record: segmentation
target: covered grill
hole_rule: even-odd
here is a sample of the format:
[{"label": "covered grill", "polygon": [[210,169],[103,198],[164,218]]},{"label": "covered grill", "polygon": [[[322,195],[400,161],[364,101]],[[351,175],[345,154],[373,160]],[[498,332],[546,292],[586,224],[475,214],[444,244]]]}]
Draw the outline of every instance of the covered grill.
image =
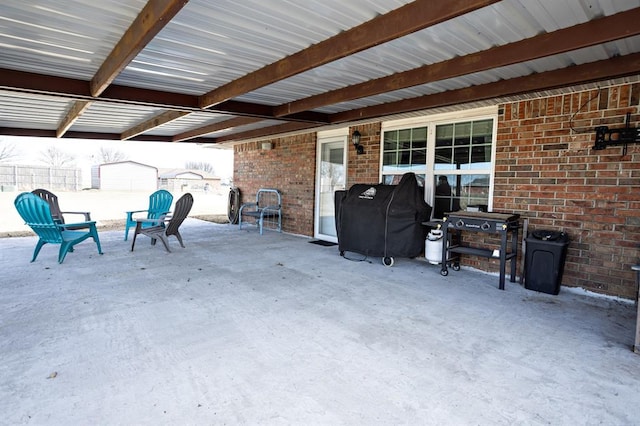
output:
[{"label": "covered grill", "polygon": [[367,256],[382,257],[384,265],[391,266],[394,262],[393,257],[417,257],[422,252],[427,230],[421,223],[430,219],[431,207],[424,200],[423,190],[418,184],[414,173],[405,173],[398,185],[388,185],[378,184],[374,185],[360,184],[353,185],[349,191],[336,191],[336,226],[340,253],[343,257],[345,251],[356,252]]}]

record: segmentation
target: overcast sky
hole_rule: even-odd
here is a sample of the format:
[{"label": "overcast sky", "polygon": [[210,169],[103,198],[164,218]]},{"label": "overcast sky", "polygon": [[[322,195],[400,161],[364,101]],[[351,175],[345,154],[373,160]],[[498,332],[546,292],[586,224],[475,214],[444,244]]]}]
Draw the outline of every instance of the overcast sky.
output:
[{"label": "overcast sky", "polygon": [[214,170],[214,174],[222,178],[231,178],[233,173],[233,150],[209,147],[192,143],[116,141],[22,137],[0,136],[0,151],[4,145],[13,147],[13,152],[17,155],[4,164],[33,165],[46,165],[42,162],[43,153],[47,148],[52,146],[73,156],[78,168],[89,168],[93,165],[101,163],[101,147],[121,152],[125,155],[127,160],[131,160],[161,168],[184,168],[187,162],[200,162],[212,164]]}]

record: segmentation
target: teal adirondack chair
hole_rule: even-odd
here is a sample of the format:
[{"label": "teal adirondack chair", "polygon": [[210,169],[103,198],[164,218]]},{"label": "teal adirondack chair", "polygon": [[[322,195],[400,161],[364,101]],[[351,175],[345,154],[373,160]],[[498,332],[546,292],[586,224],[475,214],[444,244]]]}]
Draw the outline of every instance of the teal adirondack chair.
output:
[{"label": "teal adirondack chair", "polygon": [[54,220],[48,203],[37,195],[27,192],[21,194],[15,199],[14,204],[18,212],[25,222],[39,237],[31,262],[35,261],[42,247],[47,243],[54,244],[60,244],[60,248],[58,258],[60,265],[64,260],[67,253],[72,252],[75,245],[91,237],[97,245],[98,253],[102,254],[101,247],[96,226],[94,221],[84,222],[69,224],[63,224]]},{"label": "teal adirondack chair", "polygon": [[149,206],[147,210],[128,211],[126,219],[125,232],[124,241],[128,239],[129,228],[136,228],[136,220],[133,216],[133,214],[147,212],[146,219],[158,219],[158,223],[148,222],[143,225],[143,228],[150,227],[162,222],[160,217],[169,213],[171,208],[171,205],[173,201],[173,197],[171,193],[165,190],[159,190],[150,195],[149,200]]}]

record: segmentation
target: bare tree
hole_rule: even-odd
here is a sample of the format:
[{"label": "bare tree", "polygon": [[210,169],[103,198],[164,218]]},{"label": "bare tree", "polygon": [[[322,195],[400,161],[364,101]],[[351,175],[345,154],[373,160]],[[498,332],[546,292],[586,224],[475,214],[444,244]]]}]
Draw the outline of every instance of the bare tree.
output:
[{"label": "bare tree", "polygon": [[43,151],[40,156],[40,160],[47,165],[53,167],[70,167],[74,166],[75,160],[74,156],[54,146],[50,146]]},{"label": "bare tree", "polygon": [[210,163],[198,162],[188,162],[184,165],[186,169],[197,170],[201,170],[206,172],[210,174],[214,174],[214,168]]},{"label": "bare tree", "polygon": [[11,144],[0,141],[0,162],[7,162],[18,157],[19,155],[17,150],[15,144]]},{"label": "bare tree", "polygon": [[122,151],[111,148],[105,147],[100,147],[99,158],[102,163],[112,163],[117,162],[124,161],[128,159],[127,155]]}]

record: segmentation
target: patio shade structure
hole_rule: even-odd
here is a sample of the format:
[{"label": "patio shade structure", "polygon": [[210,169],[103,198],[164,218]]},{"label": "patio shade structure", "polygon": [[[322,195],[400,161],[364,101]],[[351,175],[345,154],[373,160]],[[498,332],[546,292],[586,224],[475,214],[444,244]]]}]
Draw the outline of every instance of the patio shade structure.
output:
[{"label": "patio shade structure", "polygon": [[640,71],[640,6],[636,0],[594,1],[585,8],[582,2],[552,2],[537,0],[427,0],[405,1],[363,0],[290,3],[281,1],[211,2],[194,0],[104,1],[75,0],[72,5],[46,0],[0,4],[1,29],[0,40],[0,135],[180,142],[220,143],[255,139],[392,116],[405,116],[429,109],[448,109],[457,105],[531,96],[573,86],[590,86],[602,81],[635,78]]}]

